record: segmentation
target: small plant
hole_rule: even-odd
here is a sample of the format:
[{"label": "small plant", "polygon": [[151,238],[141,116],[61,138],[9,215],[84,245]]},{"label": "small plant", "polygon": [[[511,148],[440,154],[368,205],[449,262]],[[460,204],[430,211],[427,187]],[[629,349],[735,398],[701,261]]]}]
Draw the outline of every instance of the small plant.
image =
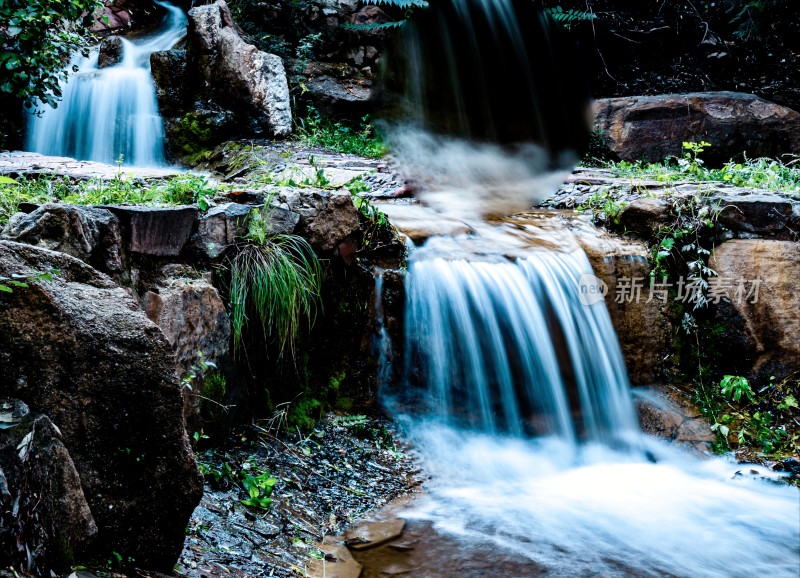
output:
[{"label": "small plant", "polygon": [[721,392],[723,396],[734,401],[740,401],[743,395],[749,401],[754,401],[754,394],[750,386],[750,382],[744,377],[739,376],[725,375],[720,383]]},{"label": "small plant", "polygon": [[305,118],[298,119],[296,129],[297,138],[305,145],[322,147],[346,154],[356,154],[371,158],[380,158],[385,154],[386,148],[382,140],[377,136],[368,116],[364,116],[356,126],[349,126],[339,121],[333,121],[324,117],[314,107],[309,107]]},{"label": "small plant", "polygon": [[197,362],[189,368],[187,372],[181,381],[181,385],[182,389],[186,389],[192,391],[196,381],[203,379],[209,369],[217,369],[217,365],[213,362],[205,359],[203,352],[198,350],[197,353]]},{"label": "small plant", "polygon": [[30,283],[41,281],[53,281],[53,276],[61,272],[57,269],[50,269],[49,271],[40,273],[35,273],[28,275],[13,275],[9,277],[0,276],[0,292],[7,293],[13,293],[15,288],[25,289],[30,287]]},{"label": "small plant", "polygon": [[242,480],[242,485],[249,495],[247,499],[241,500],[241,503],[247,506],[265,509],[269,509],[272,501],[270,497],[274,486],[278,480],[270,475],[266,472],[259,475],[245,475]]},{"label": "small plant", "polygon": [[241,347],[243,333],[252,319],[261,324],[266,343],[272,338],[277,340],[281,355],[287,347],[294,356],[295,342],[304,319],[311,325],[319,303],[323,275],[321,265],[313,250],[306,240],[296,235],[271,234],[268,219],[255,209],[251,214],[248,225],[248,232],[230,262],[231,278],[229,295],[235,352]]},{"label": "small plant", "polygon": [[556,22],[568,29],[576,22],[595,20],[597,17],[595,13],[589,10],[585,11],[573,9],[564,10],[562,6],[559,5],[554,7],[545,9],[545,13]]},{"label": "small plant", "polygon": [[[723,377],[717,388],[703,388],[699,390],[698,406],[711,422],[710,429],[718,435],[713,447],[720,452],[728,451],[733,443],[740,458],[752,461],[763,459],[780,459],[800,453],[800,424],[797,397],[799,381],[796,373],[779,382],[771,378],[769,384],[756,391],[746,377],[727,375]],[[758,453],[752,452],[755,447]]]}]

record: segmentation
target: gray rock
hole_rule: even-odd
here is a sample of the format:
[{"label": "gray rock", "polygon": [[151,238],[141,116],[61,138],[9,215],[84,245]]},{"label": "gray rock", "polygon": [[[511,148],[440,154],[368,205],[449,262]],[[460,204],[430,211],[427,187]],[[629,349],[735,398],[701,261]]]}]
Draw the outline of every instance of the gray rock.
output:
[{"label": "gray rock", "polygon": [[192,244],[195,249],[209,258],[214,259],[220,256],[228,246],[232,245],[237,237],[243,236],[247,231],[247,223],[250,212],[254,209],[259,209],[269,222],[272,234],[288,234],[294,232],[300,220],[300,215],[283,207],[270,207],[266,212],[263,205],[248,205],[236,203],[227,203],[212,208],[199,220],[197,230],[192,239]]},{"label": "gray rock", "polygon": [[190,206],[161,208],[128,206],[110,206],[106,208],[119,218],[124,232],[124,242],[127,249],[132,252],[152,256],[178,256],[189,239],[198,216],[198,208]]},{"label": "gray rock", "polygon": [[[71,457],[61,439],[61,433],[46,416],[38,416],[15,428],[0,431],[0,464],[6,484],[2,499],[5,507],[0,515],[1,525],[15,530],[4,535],[0,541],[13,540],[13,544],[4,543],[0,557],[4,565],[22,562],[28,565],[27,552],[17,549],[17,542],[24,544],[31,553],[34,574],[47,576],[50,571],[63,571],[88,553],[99,532],[82,489],[79,474]],[[11,513],[13,502],[19,513],[15,520]],[[14,560],[12,552],[18,552],[19,559]]]},{"label": "gray rock", "polygon": [[297,233],[305,237],[314,249],[321,252],[332,252],[349,237],[359,231],[359,214],[353,203],[352,198],[349,193],[332,193],[324,190],[304,189],[290,189],[281,191],[278,197],[279,202],[289,210],[300,215],[300,221],[297,227]]},{"label": "gray rock", "polygon": [[123,46],[121,38],[117,36],[111,36],[101,41],[98,58],[98,68],[112,67],[118,65],[123,60]]},{"label": "gray rock", "polygon": [[671,203],[667,200],[655,198],[641,198],[633,201],[623,209],[620,215],[620,223],[625,229],[639,234],[643,236],[648,237],[656,232],[669,221],[671,209]]},{"label": "gray rock", "polygon": [[747,191],[739,191],[739,193],[721,193],[710,200],[721,209],[718,214],[718,222],[734,232],[752,233],[762,236],[769,236],[785,229],[793,215],[793,205],[791,201],[777,194],[761,193],[751,193]]},{"label": "gray rock", "polygon": [[122,246],[119,219],[107,210],[102,208],[47,203],[27,215],[21,213],[12,218],[2,233],[1,238],[33,245],[68,254],[81,260],[105,272],[119,272],[122,268],[121,256]]},{"label": "gray rock", "polygon": [[0,241],[0,275],[29,274],[54,268],[61,272],[50,282],[37,282],[6,296],[0,314],[0,390],[8,397],[23,400],[33,413],[47,415],[60,430],[62,441],[80,477],[80,485],[98,529],[97,541],[105,547],[135,558],[138,567],[171,571],[184,543],[186,524],[202,493],[202,483],[184,426],[180,388],[175,373],[174,351],[158,328],[139,310],[127,292],[84,263],[64,254],[8,241]]},{"label": "gray rock", "polygon": [[156,87],[156,94],[161,115],[165,117],[179,116],[184,109],[189,97],[186,81],[186,70],[187,64],[185,50],[169,50],[152,53],[150,57],[151,69],[153,80]]},{"label": "gray rock", "polygon": [[624,97],[597,100],[594,105],[596,128],[602,130],[611,150],[624,160],[659,162],[670,156],[683,156],[681,142],[705,140],[713,145],[702,154],[707,161],[721,163],[745,153],[751,158],[762,156],[775,157],[788,153],[800,154],[800,113],[749,94],[729,92],[698,93]]},{"label": "gray rock", "polygon": [[357,114],[363,112],[368,112],[369,108],[373,103],[372,98],[373,94],[371,87],[366,87],[354,82],[341,83],[332,77],[325,75],[309,80],[306,84],[308,91],[307,95],[318,108],[330,114]]},{"label": "gray rock", "polygon": [[219,0],[213,4],[193,8],[189,12],[189,63],[192,73],[197,73],[202,80],[203,92],[213,100],[236,112],[252,134],[265,134],[276,137],[286,137],[292,132],[292,123],[288,84],[283,64],[279,57],[259,51],[255,46],[246,43],[238,34],[226,2]]}]

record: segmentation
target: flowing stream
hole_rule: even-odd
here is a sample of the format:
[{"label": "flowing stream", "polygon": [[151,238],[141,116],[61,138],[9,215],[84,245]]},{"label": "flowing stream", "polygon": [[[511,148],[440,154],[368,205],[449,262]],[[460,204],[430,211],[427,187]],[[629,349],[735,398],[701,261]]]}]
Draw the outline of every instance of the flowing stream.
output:
[{"label": "flowing stream", "polygon": [[[409,435],[431,479],[427,494],[399,515],[408,519],[426,521],[460,546],[437,562],[438,576],[458,576],[457,561],[489,547],[533,564],[528,576],[769,577],[787,578],[800,576],[800,499],[797,489],[769,481],[767,469],[738,465],[720,458],[702,460],[639,432],[622,355],[604,302],[585,303],[580,294],[581,278],[593,272],[580,246],[548,237],[525,243],[497,216],[521,210],[552,193],[558,174],[547,171],[563,165],[563,149],[571,137],[554,134],[552,122],[568,112],[568,99],[559,102],[553,116],[543,105],[542,78],[528,71],[559,70],[533,61],[532,31],[547,33],[540,20],[531,20],[527,4],[513,0],[452,0],[411,24],[399,62],[408,66],[400,99],[410,112],[410,126],[394,133],[395,150],[419,190],[416,196],[433,209],[465,221],[472,232],[455,238],[435,237],[410,251],[406,281],[405,380],[383,391],[388,407],[407,423]],[[558,101],[565,85],[555,83],[552,90]],[[567,133],[574,124],[558,125]]]},{"label": "flowing stream", "polygon": [[153,167],[165,165],[163,122],[158,112],[155,89],[150,70],[150,53],[170,49],[185,35],[187,19],[182,9],[165,2],[155,1],[168,12],[156,32],[134,39],[121,38],[123,48],[122,59],[118,64],[98,69],[99,48],[93,49],[88,57],[77,56],[69,66],[78,66],[78,72],[71,75],[63,90],[63,98],[56,109],[45,105],[39,114],[31,114],[26,149],[47,155],[62,156],[113,164],[121,158],[127,166]]}]

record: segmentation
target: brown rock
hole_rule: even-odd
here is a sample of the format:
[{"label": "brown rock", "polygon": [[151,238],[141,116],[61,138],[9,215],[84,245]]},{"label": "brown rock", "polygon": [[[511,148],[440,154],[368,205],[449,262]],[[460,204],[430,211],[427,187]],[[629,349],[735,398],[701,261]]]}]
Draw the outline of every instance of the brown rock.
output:
[{"label": "brown rock", "polygon": [[776,157],[788,153],[800,154],[800,113],[749,94],[729,92],[698,93],[624,97],[597,100],[594,104],[595,128],[602,130],[611,150],[624,160],[659,162],[670,156],[683,156],[682,142],[704,140],[714,145],[702,154],[705,160],[720,163],[746,153],[751,158],[762,156]]},{"label": "brown rock", "polygon": [[79,474],[83,492],[98,528],[98,544],[105,552],[112,550],[135,559],[138,567],[171,570],[183,546],[186,524],[202,493],[202,481],[192,454],[182,418],[182,403],[172,348],[157,327],[140,311],[124,289],[82,262],[67,255],[8,241],[0,241],[0,275],[29,274],[54,268],[61,272],[50,282],[36,282],[5,297],[0,316],[0,392],[23,401],[36,413],[47,415],[62,433],[62,440]]},{"label": "brown rock", "polygon": [[308,190],[289,189],[282,192],[278,198],[282,206],[292,212],[300,215],[300,220],[296,232],[306,238],[314,249],[321,252],[333,252],[348,236],[356,234],[359,230],[359,214],[349,193],[333,193],[323,190]]},{"label": "brown rock", "polygon": [[335,541],[330,537],[326,537],[325,541],[317,545],[325,556],[321,559],[316,559],[310,560],[308,567],[308,576],[311,578],[360,578],[362,571],[362,566],[353,557],[346,546]]},{"label": "brown rock", "polygon": [[636,199],[626,206],[625,206],[620,215],[620,224],[627,230],[635,233],[643,237],[648,238],[655,233],[662,227],[668,223],[671,211],[671,205],[669,201],[657,198],[642,198]]},{"label": "brown rock", "polygon": [[128,206],[110,206],[107,208],[119,218],[123,226],[125,244],[127,249],[133,252],[151,256],[176,256],[180,254],[193,231],[198,214],[198,208],[189,206],[161,208]]},{"label": "brown rock", "polygon": [[[730,371],[767,381],[771,375],[782,377],[800,368],[800,295],[796,287],[800,277],[800,243],[789,241],[744,239],[727,241],[716,247],[708,265],[718,273],[718,279],[731,285],[726,291],[729,297],[720,299],[717,309],[717,319],[727,331],[716,341]],[[750,351],[741,351],[741,344],[750,345]],[[744,293],[737,295],[740,280]]]},{"label": "brown rock", "polygon": [[[158,288],[158,293],[148,292],[143,300],[145,310],[152,321],[157,324],[175,350],[178,377],[182,377],[199,361],[198,352],[201,352],[205,361],[217,363],[228,356],[231,331],[230,321],[224,304],[218,292],[206,279],[188,278],[184,276],[174,276],[166,279]],[[192,390],[184,389],[184,415],[189,431],[199,430],[200,395],[202,382],[192,384]]]},{"label": "brown rock", "polygon": [[[671,341],[671,326],[667,318],[662,312],[662,303],[657,299],[649,300],[649,268],[647,247],[642,243],[623,240],[590,226],[572,229],[588,257],[595,275],[604,281],[608,289],[605,300],[610,316],[618,337],[632,385],[650,385],[660,381],[663,373],[664,357]],[[640,288],[639,292],[625,290],[624,294],[618,283],[625,278],[629,286],[635,282]]]},{"label": "brown rock", "polygon": [[377,547],[401,536],[405,525],[405,521],[401,519],[390,519],[378,521],[364,522],[346,533],[346,543],[349,548],[356,550],[362,550]]}]

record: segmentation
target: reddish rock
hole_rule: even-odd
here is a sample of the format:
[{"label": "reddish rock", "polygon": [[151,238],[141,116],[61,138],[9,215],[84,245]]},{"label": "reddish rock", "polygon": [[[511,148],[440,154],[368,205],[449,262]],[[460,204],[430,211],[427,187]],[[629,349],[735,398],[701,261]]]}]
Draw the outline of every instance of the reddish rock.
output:
[{"label": "reddish rock", "polygon": [[669,156],[683,156],[682,141],[706,141],[713,144],[701,157],[711,162],[722,163],[746,153],[749,158],[764,156],[775,157],[789,153],[800,154],[800,113],[749,94],[729,92],[710,92],[610,98],[597,100],[594,104],[595,126],[607,140],[609,148],[623,160],[634,161],[660,162]]}]

